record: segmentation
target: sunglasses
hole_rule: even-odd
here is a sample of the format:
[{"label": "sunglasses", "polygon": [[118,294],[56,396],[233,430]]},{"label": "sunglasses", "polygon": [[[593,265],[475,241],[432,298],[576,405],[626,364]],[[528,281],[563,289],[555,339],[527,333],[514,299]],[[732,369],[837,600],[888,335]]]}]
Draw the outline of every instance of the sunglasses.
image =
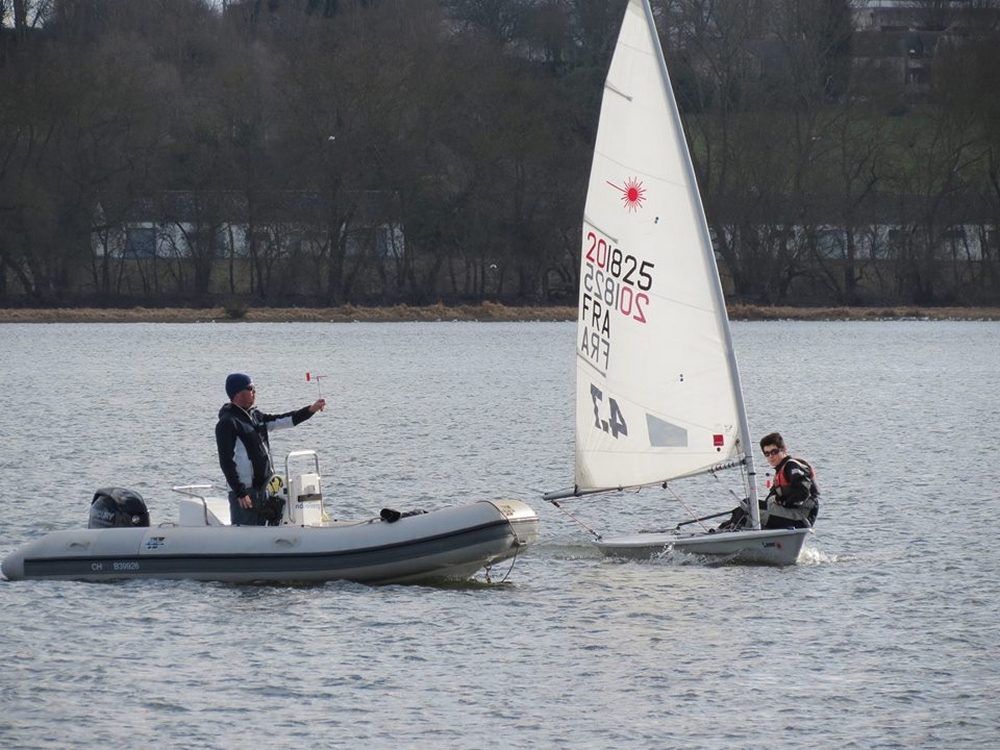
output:
[{"label": "sunglasses", "polygon": [[244,390],[252,392],[255,392],[255,386],[252,384],[247,386]]},{"label": "sunglasses", "polygon": [[770,457],[778,454],[781,452],[780,449],[775,448],[768,450],[766,449],[762,451],[765,457]]}]

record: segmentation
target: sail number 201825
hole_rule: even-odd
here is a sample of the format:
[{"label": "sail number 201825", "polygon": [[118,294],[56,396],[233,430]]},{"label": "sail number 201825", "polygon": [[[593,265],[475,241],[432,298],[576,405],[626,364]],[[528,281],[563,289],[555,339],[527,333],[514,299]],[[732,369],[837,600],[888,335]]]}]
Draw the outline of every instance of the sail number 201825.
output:
[{"label": "sail number 201825", "polygon": [[586,236],[585,251],[586,268],[582,282],[585,291],[596,308],[616,311],[640,323],[646,323],[645,309],[650,300],[647,292],[651,289],[653,282],[652,272],[655,265],[649,261],[640,261],[634,256],[622,251],[591,230]]}]

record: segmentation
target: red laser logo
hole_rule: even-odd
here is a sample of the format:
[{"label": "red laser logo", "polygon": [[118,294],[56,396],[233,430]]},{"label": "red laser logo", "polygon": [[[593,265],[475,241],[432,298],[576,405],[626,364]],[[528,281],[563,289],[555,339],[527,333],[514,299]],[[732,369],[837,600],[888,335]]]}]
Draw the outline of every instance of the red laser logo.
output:
[{"label": "red laser logo", "polygon": [[621,197],[625,208],[631,212],[635,212],[641,207],[645,197],[646,190],[640,181],[635,177],[626,179],[624,186],[617,185],[609,181],[607,183],[621,193]]}]

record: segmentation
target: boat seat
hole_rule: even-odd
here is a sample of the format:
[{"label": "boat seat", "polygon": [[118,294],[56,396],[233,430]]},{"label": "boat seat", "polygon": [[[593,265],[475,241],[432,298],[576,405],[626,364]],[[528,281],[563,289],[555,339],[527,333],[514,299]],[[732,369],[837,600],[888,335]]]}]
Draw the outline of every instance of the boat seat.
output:
[{"label": "boat seat", "polygon": [[190,497],[184,497],[179,500],[179,515],[178,522],[180,526],[223,526],[230,525],[230,510],[227,498],[211,497],[200,498]]}]

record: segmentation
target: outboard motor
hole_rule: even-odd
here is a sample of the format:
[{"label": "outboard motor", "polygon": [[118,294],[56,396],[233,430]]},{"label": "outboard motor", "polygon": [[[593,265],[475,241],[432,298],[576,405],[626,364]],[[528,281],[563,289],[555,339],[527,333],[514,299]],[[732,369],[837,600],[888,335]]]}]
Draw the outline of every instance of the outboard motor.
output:
[{"label": "outboard motor", "polygon": [[148,510],[142,497],[138,493],[128,489],[115,487],[97,489],[92,501],[89,517],[88,528],[146,527],[150,525]]}]

